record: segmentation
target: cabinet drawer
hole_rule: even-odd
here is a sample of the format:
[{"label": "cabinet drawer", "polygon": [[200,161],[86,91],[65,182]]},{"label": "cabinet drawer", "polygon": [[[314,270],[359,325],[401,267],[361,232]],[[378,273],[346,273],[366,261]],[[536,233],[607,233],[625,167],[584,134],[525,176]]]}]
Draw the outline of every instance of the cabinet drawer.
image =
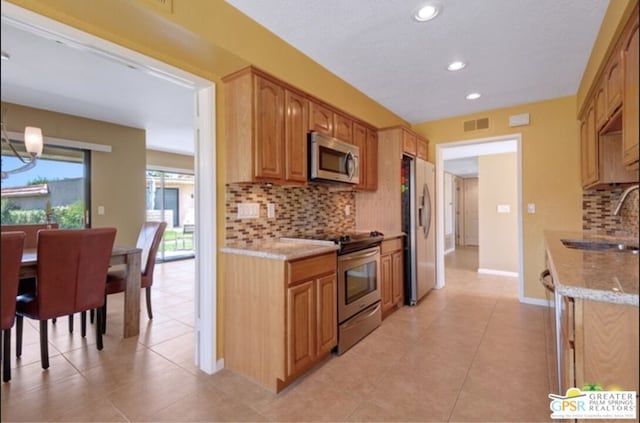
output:
[{"label": "cabinet drawer", "polygon": [[291,285],[297,282],[307,280],[315,276],[337,271],[336,270],[337,264],[336,253],[331,253],[302,259],[288,263],[288,284]]},{"label": "cabinet drawer", "polygon": [[385,240],[382,242],[381,247],[381,254],[384,255],[392,252],[395,251],[401,250],[403,247],[403,238],[394,238],[396,239]]}]

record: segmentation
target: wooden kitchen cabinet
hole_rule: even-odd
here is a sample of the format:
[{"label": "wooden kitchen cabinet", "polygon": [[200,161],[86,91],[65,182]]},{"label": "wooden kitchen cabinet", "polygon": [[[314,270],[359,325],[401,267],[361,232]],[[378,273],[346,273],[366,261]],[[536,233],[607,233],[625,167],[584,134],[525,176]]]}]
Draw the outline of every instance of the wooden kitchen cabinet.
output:
[{"label": "wooden kitchen cabinet", "polygon": [[417,135],[405,129],[403,129],[402,136],[402,144],[404,153],[415,157],[417,153]]},{"label": "wooden kitchen cabinet", "polygon": [[622,103],[623,74],[622,70],[620,49],[616,48],[609,60],[605,72],[606,111],[606,116],[612,116]]},{"label": "wooden kitchen cabinet", "polygon": [[285,181],[293,181],[303,183],[307,182],[307,161],[308,163],[307,150],[308,106],[308,101],[304,96],[289,90],[285,90],[285,176]]},{"label": "wooden kitchen cabinet", "polygon": [[582,183],[583,187],[589,187],[598,181],[598,149],[596,127],[596,123],[595,108],[592,101],[587,107],[584,117],[581,121],[581,167]]},{"label": "wooden kitchen cabinet", "polygon": [[383,318],[385,318],[394,311],[397,307],[402,305],[404,300],[404,283],[403,238],[396,238],[388,240],[384,240],[381,245],[381,298]]},{"label": "wooden kitchen cabinet", "polygon": [[562,375],[562,395],[571,387],[580,388],[586,384],[599,384],[606,390],[638,391],[639,384],[638,380],[638,307],[629,305],[600,302],[563,296],[563,312],[561,322],[562,339],[561,343]]},{"label": "wooden kitchen cabinet", "polygon": [[337,300],[336,253],[333,252],[291,261],[227,253],[223,254],[224,267],[224,347],[225,367],[249,377],[274,392],[278,392],[328,355],[337,344]]},{"label": "wooden kitchen cabinet", "polygon": [[422,159],[426,161],[428,161],[428,142],[427,140],[423,138],[418,136],[417,139],[417,157]]},{"label": "wooden kitchen cabinet", "polygon": [[306,183],[307,119],[307,100],[301,95],[254,68],[250,67],[224,78],[227,141],[227,155],[226,166],[227,182],[266,182],[302,184]]},{"label": "wooden kitchen cabinet", "polygon": [[640,153],[639,146],[639,130],[638,126],[639,100],[639,92],[638,88],[639,80],[639,43],[638,10],[636,6],[632,21],[627,28],[624,40],[622,53],[623,69],[623,122],[622,126],[623,164],[637,170]]},{"label": "wooden kitchen cabinet", "polygon": [[316,101],[310,101],[309,126],[309,130],[319,132],[338,139],[342,141],[355,144],[353,138],[353,131],[354,121],[347,116],[334,110],[327,106]]},{"label": "wooden kitchen cabinet", "polygon": [[356,189],[360,191],[376,191],[378,182],[378,147],[377,132],[373,129],[366,127],[360,123],[354,122],[353,127],[353,144],[359,147],[360,182],[356,185]]}]

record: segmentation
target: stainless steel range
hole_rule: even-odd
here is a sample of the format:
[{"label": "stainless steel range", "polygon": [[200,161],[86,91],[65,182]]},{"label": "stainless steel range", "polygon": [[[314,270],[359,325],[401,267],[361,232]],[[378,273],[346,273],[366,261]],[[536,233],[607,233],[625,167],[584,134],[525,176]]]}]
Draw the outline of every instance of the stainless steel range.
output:
[{"label": "stainless steel range", "polygon": [[338,298],[338,342],[337,353],[342,354],[375,329],[381,324],[381,308],[380,301],[381,297],[380,278],[380,244],[383,239],[383,234],[377,231],[342,234],[318,235],[303,236],[306,238],[331,242],[339,245],[337,264]]}]

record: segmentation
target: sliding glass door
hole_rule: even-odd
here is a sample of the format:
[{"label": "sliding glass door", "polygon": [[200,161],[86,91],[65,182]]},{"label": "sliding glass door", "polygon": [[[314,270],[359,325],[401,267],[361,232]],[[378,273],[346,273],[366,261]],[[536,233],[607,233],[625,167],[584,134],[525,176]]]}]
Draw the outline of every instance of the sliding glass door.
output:
[{"label": "sliding glass door", "polygon": [[190,174],[152,170],[146,170],[146,221],[165,221],[168,225],[158,252],[157,260],[162,261],[190,258],[195,256],[194,246],[195,226],[195,208],[194,175]]}]

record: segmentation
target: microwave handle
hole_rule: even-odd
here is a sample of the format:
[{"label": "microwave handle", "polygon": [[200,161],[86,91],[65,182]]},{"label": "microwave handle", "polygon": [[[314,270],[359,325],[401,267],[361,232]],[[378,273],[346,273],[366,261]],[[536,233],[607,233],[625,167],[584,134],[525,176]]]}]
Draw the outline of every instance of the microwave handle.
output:
[{"label": "microwave handle", "polygon": [[346,164],[346,170],[350,181],[352,179],[354,175],[357,168],[357,160],[354,155],[350,152],[347,152],[345,164]]}]

